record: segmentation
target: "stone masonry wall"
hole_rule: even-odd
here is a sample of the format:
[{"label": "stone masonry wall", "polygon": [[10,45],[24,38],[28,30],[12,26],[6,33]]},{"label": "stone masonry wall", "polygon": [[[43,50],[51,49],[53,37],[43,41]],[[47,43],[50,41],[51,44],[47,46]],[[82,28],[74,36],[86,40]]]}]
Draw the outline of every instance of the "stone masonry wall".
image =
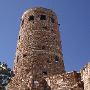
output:
[{"label": "stone masonry wall", "polygon": [[73,72],[61,74],[54,75],[47,78],[46,79],[47,82],[51,89],[52,90],[84,90],[83,87],[83,81],[82,83],[80,73],[78,73],[75,71],[73,71]]},{"label": "stone masonry wall", "polygon": [[90,90],[90,62],[86,65],[84,65],[86,66],[82,68],[80,74],[81,72],[81,78],[84,83],[84,90]]}]

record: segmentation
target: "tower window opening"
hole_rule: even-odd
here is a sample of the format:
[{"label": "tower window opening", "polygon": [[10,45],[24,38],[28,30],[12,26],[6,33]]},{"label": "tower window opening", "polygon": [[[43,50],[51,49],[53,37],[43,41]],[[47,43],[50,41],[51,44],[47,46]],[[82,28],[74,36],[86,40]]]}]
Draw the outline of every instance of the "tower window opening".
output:
[{"label": "tower window opening", "polygon": [[20,39],[20,36],[17,38]]},{"label": "tower window opening", "polygon": [[22,26],[24,24],[24,20],[22,20]]},{"label": "tower window opening", "polygon": [[34,16],[33,15],[29,17],[29,21],[32,20],[34,20]]},{"label": "tower window opening", "polygon": [[42,28],[47,29],[47,26],[43,26]]},{"label": "tower window opening", "polygon": [[48,63],[52,63],[48,60],[47,61]]},{"label": "tower window opening", "polygon": [[23,57],[26,57],[28,55],[24,54],[23,53]]},{"label": "tower window opening", "polygon": [[45,15],[41,15],[40,21],[41,20],[46,20],[46,16]]},{"label": "tower window opening", "polygon": [[46,61],[49,62],[49,60]]},{"label": "tower window opening", "polygon": [[47,72],[43,72],[43,75],[47,75]]},{"label": "tower window opening", "polygon": [[45,46],[42,46],[42,49],[45,49]]},{"label": "tower window opening", "polygon": [[55,57],[55,62],[58,62],[58,56]]},{"label": "tower window opening", "polygon": [[55,21],[52,17],[51,19],[51,22],[54,23],[55,23]]}]

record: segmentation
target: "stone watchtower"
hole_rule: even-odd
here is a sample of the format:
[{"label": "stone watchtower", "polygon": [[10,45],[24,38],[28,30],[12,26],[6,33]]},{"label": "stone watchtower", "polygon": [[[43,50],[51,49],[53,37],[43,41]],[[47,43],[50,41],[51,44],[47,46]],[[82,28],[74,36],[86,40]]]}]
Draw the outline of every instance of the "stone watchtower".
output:
[{"label": "stone watchtower", "polygon": [[[13,70],[15,74],[15,75],[12,80],[10,84],[8,85],[7,90],[33,90],[34,86],[34,84],[39,84],[42,80],[43,79],[47,77],[52,76],[56,74],[66,73],[65,72],[64,63],[63,58],[61,42],[60,37],[59,26],[57,16],[51,9],[47,9],[42,7],[37,7],[29,9],[27,11],[26,10],[22,16],[20,28],[17,44],[16,54],[15,55],[14,66]],[[40,88],[39,90],[41,90]],[[43,88],[42,90],[44,90]]]}]

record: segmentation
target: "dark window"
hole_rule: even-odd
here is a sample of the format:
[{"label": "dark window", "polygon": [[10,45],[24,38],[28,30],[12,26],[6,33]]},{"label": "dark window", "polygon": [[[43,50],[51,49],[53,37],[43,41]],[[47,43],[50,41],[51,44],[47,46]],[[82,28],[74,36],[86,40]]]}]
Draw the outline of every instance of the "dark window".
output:
[{"label": "dark window", "polygon": [[45,49],[45,46],[42,46],[42,49]]},{"label": "dark window", "polygon": [[23,53],[23,57],[26,57],[28,55],[24,54]]},{"label": "dark window", "polygon": [[24,24],[24,20],[22,20],[22,26]]},{"label": "dark window", "polygon": [[47,61],[48,63],[52,63],[48,60]]},{"label": "dark window", "polygon": [[54,19],[52,18],[51,17],[51,22],[54,23],[55,23]]},{"label": "dark window", "polygon": [[40,21],[41,20],[46,20],[46,16],[45,15],[41,15]]},{"label": "dark window", "polygon": [[57,63],[58,61],[58,57],[56,55],[55,60]]},{"label": "dark window", "polygon": [[45,29],[47,29],[47,26],[42,27]]},{"label": "dark window", "polygon": [[20,39],[20,36],[17,38]]},{"label": "dark window", "polygon": [[47,72],[43,72],[43,75],[47,75]]},{"label": "dark window", "polygon": [[59,26],[61,25],[59,24],[58,24]]},{"label": "dark window", "polygon": [[31,20],[34,20],[34,16],[30,16],[29,18],[29,22]]},{"label": "dark window", "polygon": [[49,62],[49,60],[46,61]]},{"label": "dark window", "polygon": [[78,86],[81,87],[80,83],[79,82]]}]

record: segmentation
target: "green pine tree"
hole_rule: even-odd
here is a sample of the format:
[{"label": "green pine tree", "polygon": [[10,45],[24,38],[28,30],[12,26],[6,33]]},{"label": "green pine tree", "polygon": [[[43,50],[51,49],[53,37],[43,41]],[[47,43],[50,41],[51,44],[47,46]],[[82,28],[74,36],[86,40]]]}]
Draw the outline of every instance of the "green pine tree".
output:
[{"label": "green pine tree", "polygon": [[6,90],[5,87],[6,85],[7,87],[7,85],[11,80],[14,75],[13,70],[12,72],[10,68],[7,68],[7,64],[3,62],[2,65],[0,61],[0,63],[0,90]]}]

